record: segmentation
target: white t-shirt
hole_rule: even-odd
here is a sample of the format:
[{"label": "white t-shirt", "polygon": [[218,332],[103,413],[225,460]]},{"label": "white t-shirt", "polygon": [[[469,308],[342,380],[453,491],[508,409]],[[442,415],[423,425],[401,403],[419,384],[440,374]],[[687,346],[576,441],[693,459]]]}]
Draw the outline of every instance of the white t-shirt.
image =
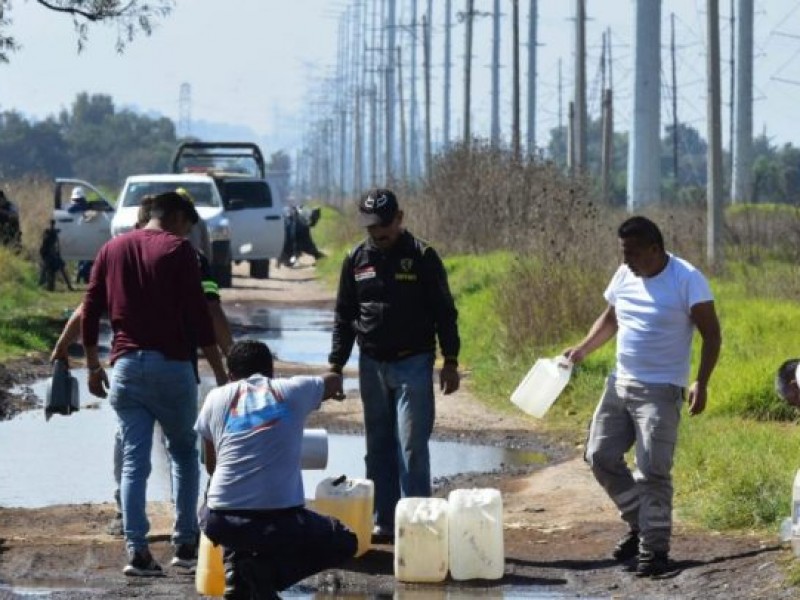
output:
[{"label": "white t-shirt", "polygon": [[648,383],[668,383],[683,387],[687,384],[690,368],[692,335],[694,326],[689,312],[694,305],[714,300],[709,285],[703,274],[688,262],[670,254],[667,265],[663,271],[654,277],[644,278],[635,276],[624,263],[618,268],[604,294],[608,303],[614,307],[618,324],[616,377]]},{"label": "white t-shirt", "polygon": [[208,394],[194,428],[202,438],[213,443],[216,454],[216,467],[208,490],[207,505],[212,509],[268,510],[300,506],[305,503],[301,471],[301,454],[304,423],[308,414],[319,407],[323,397],[324,385],[320,377],[293,377],[289,379],[269,379],[260,375],[254,375],[248,379],[231,383],[213,390]]}]

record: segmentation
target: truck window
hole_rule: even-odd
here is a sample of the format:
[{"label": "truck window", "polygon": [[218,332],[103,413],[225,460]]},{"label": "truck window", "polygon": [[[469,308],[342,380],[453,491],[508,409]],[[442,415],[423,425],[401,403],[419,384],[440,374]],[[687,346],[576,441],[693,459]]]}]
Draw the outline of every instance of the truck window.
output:
[{"label": "truck window", "polygon": [[273,205],[272,195],[269,185],[264,181],[226,181],[222,187],[222,191],[226,204],[231,200],[235,199],[241,201],[241,208],[271,208]]},{"label": "truck window", "polygon": [[140,206],[142,198],[148,195],[156,195],[167,192],[174,191],[179,188],[185,189],[191,196],[195,205],[201,207],[216,207],[220,206],[218,198],[213,193],[213,184],[209,182],[160,182],[135,182],[128,185],[121,203],[122,206],[131,207]]}]

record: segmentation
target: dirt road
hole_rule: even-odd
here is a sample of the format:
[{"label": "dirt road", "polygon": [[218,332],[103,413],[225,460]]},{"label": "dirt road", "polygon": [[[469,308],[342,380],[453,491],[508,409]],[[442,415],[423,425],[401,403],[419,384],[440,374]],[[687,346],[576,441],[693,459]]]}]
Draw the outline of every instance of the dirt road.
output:
[{"label": "dirt road", "polygon": [[[637,579],[631,572],[607,559],[610,549],[623,530],[612,508],[580,458],[580,450],[537,435],[536,423],[516,413],[498,413],[484,407],[470,394],[468,375],[462,391],[451,397],[437,399],[437,438],[545,450],[552,459],[544,466],[517,467],[486,474],[466,474],[435,481],[438,496],[456,487],[497,487],[503,492],[505,515],[506,573],[500,582],[458,582],[425,586],[397,584],[392,577],[392,547],[380,546],[341,569],[308,580],[285,594],[286,598],[383,597],[428,599],[485,597],[494,598],[574,597],[653,598],[795,598],[800,592],[784,584],[784,566],[791,560],[789,551],[777,546],[775,539],[749,535],[730,535],[693,531],[678,523],[673,545],[674,571],[660,580]],[[22,593],[57,599],[98,598],[196,598],[192,577],[168,568],[166,577],[153,580],[127,579],[121,574],[124,559],[123,542],[104,533],[104,528],[114,509],[110,504],[86,504],[32,509],[0,508],[0,599],[22,597]],[[245,303],[264,303],[270,306],[331,307],[333,294],[315,280],[313,269],[307,266],[292,270],[275,270],[273,279],[262,281],[236,277],[234,289],[223,291],[223,302],[230,307]],[[342,403],[325,406],[312,422],[335,432],[361,431],[360,399],[352,396]],[[165,566],[173,554],[169,544],[171,510],[168,504],[152,503],[149,507],[152,523],[153,554]],[[0,404],[6,400],[9,385],[43,373],[43,360],[32,358],[0,369]],[[280,365],[283,372],[310,370],[302,365]]]}]

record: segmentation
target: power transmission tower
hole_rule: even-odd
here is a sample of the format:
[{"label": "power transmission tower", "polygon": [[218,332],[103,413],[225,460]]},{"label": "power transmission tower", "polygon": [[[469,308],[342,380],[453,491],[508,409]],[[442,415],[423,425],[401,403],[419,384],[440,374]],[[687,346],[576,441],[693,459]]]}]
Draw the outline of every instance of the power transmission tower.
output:
[{"label": "power transmission tower", "polygon": [[[603,76],[602,95],[602,112],[601,116],[602,130],[601,172],[602,178],[602,197],[605,202],[610,201],[610,182],[613,163],[613,106],[610,71],[611,55],[611,36],[609,30],[603,34],[602,70]],[[606,89],[606,62],[609,66],[609,84]]]},{"label": "power transmission tower", "polygon": [[708,83],[707,106],[708,122],[707,195],[707,260],[710,267],[715,269],[722,265],[721,240],[722,214],[722,153],[721,130],[720,58],[719,19],[719,0],[707,0],[707,75]]},{"label": "power transmission tower", "polygon": [[538,0],[530,0],[528,37],[527,102],[527,132],[526,149],[529,157],[533,157],[535,152],[536,144],[536,106],[537,84],[537,67],[536,63],[537,57],[538,33]]},{"label": "power transmission tower", "polygon": [[418,115],[417,110],[418,106],[417,97],[417,51],[419,35],[418,34],[418,4],[417,0],[411,0],[412,14],[412,22],[410,27],[411,39],[411,69],[410,104],[410,121],[409,126],[410,134],[408,140],[410,148],[409,161],[410,159],[410,167],[409,176],[412,181],[416,181],[419,176],[419,146],[418,142],[419,136]]},{"label": "power transmission tower", "polygon": [[192,102],[191,97],[191,85],[188,83],[181,83],[179,90],[179,115],[177,133],[177,138],[188,138],[191,134],[191,106]]},{"label": "power transmission tower", "polygon": [[570,101],[568,107],[567,141],[567,170],[571,175],[575,173],[575,108],[574,101]]},{"label": "power transmission tower", "polygon": [[729,66],[730,70],[729,87],[729,143],[728,164],[726,170],[731,192],[733,188],[733,167],[734,143],[735,105],[735,0],[730,0],[730,17],[729,21],[730,29],[730,47]]},{"label": "power transmission tower", "polygon": [[753,153],[752,149],[753,129],[753,30],[754,4],[753,0],[739,0],[738,49],[738,65],[736,95],[736,123],[733,165],[732,202],[748,202],[752,197],[752,171]]},{"label": "power transmission tower", "polygon": [[[563,90],[562,67],[562,61],[559,57],[558,64],[558,80],[557,84],[558,90],[558,131],[561,136],[565,136],[563,121]],[[571,164],[567,156],[560,157],[565,161],[569,170]],[[565,138],[566,143],[565,146],[565,150],[568,155],[569,142],[567,138]],[[571,136],[571,128],[569,133]]]}]

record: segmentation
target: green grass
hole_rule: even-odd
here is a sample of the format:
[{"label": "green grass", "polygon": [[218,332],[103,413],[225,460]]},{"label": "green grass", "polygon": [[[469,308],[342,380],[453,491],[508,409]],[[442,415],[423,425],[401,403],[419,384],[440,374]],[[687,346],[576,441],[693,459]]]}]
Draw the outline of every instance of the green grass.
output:
[{"label": "green grass", "polygon": [[[769,286],[761,288],[765,297],[760,297],[758,281],[775,281],[765,270],[781,273],[788,267],[762,264],[758,271],[732,266],[724,279],[712,281],[723,332],[722,355],[709,387],[709,405],[705,414],[692,418],[684,410],[674,470],[677,513],[688,522],[715,530],[755,529],[775,532],[781,519],[790,513],[791,487],[795,471],[800,467],[800,432],[794,422],[797,412],[780,402],[773,390],[774,372],[783,360],[800,354],[800,304],[775,298]],[[506,333],[515,323],[503,323],[498,314],[497,301],[509,288],[514,258],[508,253],[494,253],[485,255],[446,257],[445,262],[458,308],[464,368],[471,371],[471,386],[481,401],[534,422],[511,405],[508,397],[538,356],[554,356],[578,341],[591,323],[564,325],[571,333],[557,344],[537,346],[534,339],[524,349],[510,352]],[[576,444],[582,442],[606,376],[613,369],[615,348],[612,340],[576,369],[572,382],[544,420],[535,422],[542,431]],[[339,258],[322,268],[326,280],[335,286],[341,264]],[[699,354],[699,338],[695,335],[693,371]],[[335,217],[330,216],[330,227],[335,230]],[[340,243],[338,256],[343,256],[344,246]]]},{"label": "green grass", "polygon": [[37,285],[36,266],[0,246],[0,361],[23,356],[33,351],[48,352],[57,338],[64,320],[64,311],[73,309],[80,301],[80,292],[46,292]]}]

